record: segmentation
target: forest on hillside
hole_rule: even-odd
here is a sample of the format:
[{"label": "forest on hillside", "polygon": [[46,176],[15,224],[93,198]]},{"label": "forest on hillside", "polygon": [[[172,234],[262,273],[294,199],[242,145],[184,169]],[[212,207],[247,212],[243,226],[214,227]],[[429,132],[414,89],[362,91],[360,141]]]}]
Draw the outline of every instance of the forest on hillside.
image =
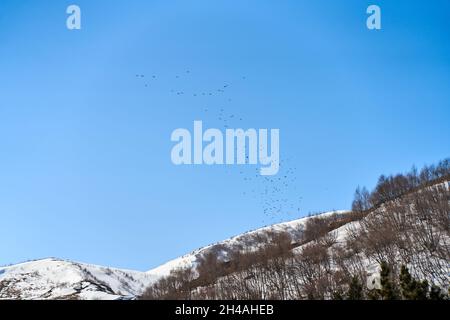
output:
[{"label": "forest on hillside", "polygon": [[[219,245],[205,254],[196,268],[178,269],[150,286],[140,298],[145,299],[342,299],[356,300],[369,299],[380,299],[431,300],[449,299],[450,245],[450,159],[446,159],[435,165],[427,166],[419,170],[414,167],[407,173],[380,177],[374,189],[369,192],[364,186],[356,189],[351,211],[344,214],[310,216],[303,228],[294,232],[301,235],[300,241],[294,241],[292,232],[269,231],[248,237],[245,245],[224,248]],[[219,259],[225,253],[226,259]]]}]

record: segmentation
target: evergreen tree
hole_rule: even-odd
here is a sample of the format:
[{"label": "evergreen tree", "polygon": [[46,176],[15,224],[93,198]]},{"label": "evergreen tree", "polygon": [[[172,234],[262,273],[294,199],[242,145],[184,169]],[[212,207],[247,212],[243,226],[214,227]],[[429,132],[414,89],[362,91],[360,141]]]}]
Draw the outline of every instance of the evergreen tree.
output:
[{"label": "evergreen tree", "polygon": [[443,300],[445,299],[445,295],[442,291],[440,287],[435,285],[432,285],[430,291],[429,296],[431,301],[432,300]]},{"label": "evergreen tree", "polygon": [[416,281],[415,289],[413,297],[414,300],[427,300],[428,297],[429,285],[427,280],[422,280],[424,281]]},{"label": "evergreen tree", "polygon": [[429,287],[427,280],[419,281],[413,278],[409,272],[408,268],[402,264],[400,275],[400,283],[402,295],[404,299],[409,300],[426,300],[428,295]]},{"label": "evergreen tree", "polygon": [[347,299],[350,300],[362,300],[364,299],[363,292],[363,287],[359,280],[357,276],[354,276],[351,281],[347,294]]},{"label": "evergreen tree", "polygon": [[391,273],[390,269],[387,263],[383,261],[381,264],[380,279],[381,287],[382,287],[380,292],[381,296],[384,300],[397,300],[398,298],[397,290],[395,285],[392,281],[390,273]]},{"label": "evergreen tree", "polygon": [[400,274],[400,282],[401,292],[404,299],[408,300],[412,300],[414,295],[415,287],[415,282],[411,275],[410,274],[408,268],[402,264]]}]

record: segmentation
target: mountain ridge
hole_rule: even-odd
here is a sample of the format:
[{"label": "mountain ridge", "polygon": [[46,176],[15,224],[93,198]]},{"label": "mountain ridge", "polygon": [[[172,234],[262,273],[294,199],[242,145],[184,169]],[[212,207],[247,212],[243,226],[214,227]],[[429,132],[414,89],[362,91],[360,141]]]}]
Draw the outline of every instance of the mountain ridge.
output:
[{"label": "mountain ridge", "polygon": [[[147,271],[141,271],[104,266],[53,257],[32,260],[6,266],[0,266],[0,299],[87,299],[102,300],[133,299],[143,293],[147,286],[168,275],[174,270],[190,268],[194,270],[205,253],[228,246],[243,245],[247,236],[252,236],[271,231],[289,231],[294,235],[296,229],[301,228],[312,215],[255,229],[203,247],[198,248],[180,257],[175,258]],[[333,214],[342,214],[349,211],[343,210],[322,213],[314,216],[325,216]]]}]

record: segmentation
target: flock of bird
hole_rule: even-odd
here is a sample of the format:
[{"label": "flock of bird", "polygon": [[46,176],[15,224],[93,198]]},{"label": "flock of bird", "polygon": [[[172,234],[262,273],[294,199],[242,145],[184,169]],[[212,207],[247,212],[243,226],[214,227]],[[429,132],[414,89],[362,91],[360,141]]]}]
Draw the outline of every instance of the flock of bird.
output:
[{"label": "flock of bird", "polygon": [[[246,190],[241,193],[245,197],[253,197],[259,202],[265,217],[262,221],[263,224],[273,223],[286,218],[286,216],[292,217],[300,215],[302,197],[295,197],[296,192],[296,168],[287,160],[280,160],[280,169],[277,175],[273,176],[261,176],[259,170],[259,166],[238,166],[233,169],[227,168],[227,170],[233,170],[238,173],[241,178]],[[205,100],[200,100],[203,106],[200,111],[210,119],[214,120],[225,129],[228,128],[243,128],[243,117],[233,112],[226,111],[231,108],[233,83],[228,82],[224,82],[220,85],[216,85],[214,89],[202,90],[192,90],[185,89],[180,89],[183,80],[190,80],[192,76],[192,72],[188,69],[183,72],[173,76],[169,82],[175,85],[167,92],[172,95],[198,98],[202,97],[206,98],[219,97],[221,98],[220,102],[215,101],[213,106],[209,103],[210,106],[205,107]],[[135,76],[139,83],[145,88],[151,88],[159,78],[157,75],[148,76],[144,74],[136,74]],[[247,76],[240,76],[241,82],[247,80]]]},{"label": "flock of bird", "polygon": [[[186,90],[171,88],[170,93],[178,96],[189,95],[196,97],[207,97],[216,96],[221,94],[225,94],[230,85],[226,83],[215,88],[206,90],[201,90],[194,92],[187,92]],[[135,77],[140,80],[142,85],[146,88],[150,88],[152,82],[159,78],[155,75],[147,76],[144,74],[136,74]],[[187,70],[181,75],[179,74],[174,76],[174,79],[178,80],[184,78],[185,78],[191,74],[191,70]],[[231,102],[232,100],[229,96],[226,101]],[[247,78],[243,75],[240,79],[244,80]]]},{"label": "flock of bird", "polygon": [[260,202],[265,218],[262,222],[268,224],[272,224],[288,218],[298,217],[301,210],[302,197],[298,196],[297,184],[297,169],[287,160],[281,160],[279,174],[272,176],[264,176],[260,175],[258,167],[253,174],[246,174],[242,171],[240,171],[244,181],[248,186],[247,190],[243,195],[251,196]]}]

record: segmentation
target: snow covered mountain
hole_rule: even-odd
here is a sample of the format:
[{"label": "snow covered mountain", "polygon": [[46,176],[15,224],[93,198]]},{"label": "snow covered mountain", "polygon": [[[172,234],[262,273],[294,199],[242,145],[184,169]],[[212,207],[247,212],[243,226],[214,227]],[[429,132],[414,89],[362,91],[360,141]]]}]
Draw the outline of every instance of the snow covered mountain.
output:
[{"label": "snow covered mountain", "polygon": [[147,285],[157,278],[148,273],[128,270],[123,270],[51,258],[49,259],[37,260],[0,268],[0,299],[81,299],[94,300],[99,299],[106,300],[131,298],[141,293]]},{"label": "snow covered mountain", "polygon": [[[52,258],[32,261],[4,267],[0,267],[0,299],[84,299],[88,300],[97,299],[107,300],[124,299],[132,299],[140,294],[152,283],[165,276],[169,275],[172,270],[190,268],[194,270],[206,253],[215,252],[220,259],[227,259],[227,249],[239,247],[245,247],[248,251],[250,244],[250,240],[273,231],[285,231],[291,234],[293,241],[300,240],[302,229],[309,217],[282,223],[251,231],[199,249],[181,257],[177,258],[147,272],[118,269]],[[336,211],[322,214],[324,215],[337,214],[344,214],[346,211]],[[264,243],[252,244],[258,246]]]},{"label": "snow covered mountain", "polygon": [[[374,249],[366,248],[361,252],[361,243],[367,235],[370,226],[381,218],[389,222],[389,211],[410,207],[411,199],[405,199],[403,205],[396,201],[386,204],[374,210],[360,220],[354,220],[348,211],[333,211],[261,228],[203,247],[183,256],[170,261],[146,272],[118,269],[52,258],[27,262],[10,266],[0,267],[0,299],[66,299],[101,300],[134,299],[142,295],[148,287],[171,274],[174,270],[191,270],[195,276],[209,259],[225,265],[232,261],[236,252],[251,253],[270,246],[275,234],[287,234],[290,242],[289,248],[295,256],[301,255],[313,245],[322,241],[326,242],[327,251],[330,257],[338,253],[349,269],[356,267],[369,276],[379,273],[379,260],[370,256],[383,253],[389,248],[398,244],[394,242],[389,244],[371,238]],[[447,256],[441,257],[429,256],[419,245],[417,254],[405,254],[408,266],[416,270],[416,274],[426,276],[429,265],[439,268],[445,282],[450,273]],[[309,238],[308,233],[317,220],[326,220],[330,231],[320,236],[316,234]],[[447,249],[450,244],[448,236],[438,231],[432,222],[421,225],[426,230],[432,224],[433,237],[439,235],[439,245]],[[384,221],[373,230],[372,235],[384,240]],[[402,264],[402,252],[395,248],[392,258]],[[405,219],[405,223],[417,232],[421,232],[420,226]],[[441,191],[448,197],[449,186],[447,181]],[[415,217],[422,212],[419,206],[411,211]],[[351,244],[356,234],[360,234],[358,244]],[[426,188],[416,193],[423,198]],[[422,209],[428,215],[428,202]],[[219,277],[212,285],[217,285],[223,279]],[[431,278],[431,283],[437,283],[439,279]],[[334,270],[335,261],[329,265]],[[367,230],[361,233],[364,224]],[[394,208],[388,207],[394,205],[401,206]],[[242,279],[249,279],[245,274]],[[447,207],[449,201],[444,199]],[[346,259],[350,259],[351,265]]]},{"label": "snow covered mountain", "polygon": [[306,297],[329,298],[348,289],[350,280],[356,277],[363,283],[379,275],[380,264],[389,264],[397,274],[402,267],[409,268],[413,276],[444,292],[449,292],[450,262],[450,162],[446,160],[437,166],[424,167],[419,174],[414,170],[406,175],[381,177],[375,189],[370,193],[358,188],[352,205],[353,211],[333,211],[261,228],[203,247],[146,272],[105,267],[54,258],[31,261],[9,266],[0,266],[0,299],[133,299],[137,297],[153,299],[167,298],[238,299],[272,298],[281,299],[302,299]]}]

